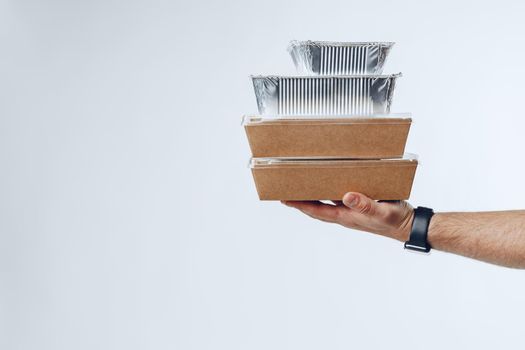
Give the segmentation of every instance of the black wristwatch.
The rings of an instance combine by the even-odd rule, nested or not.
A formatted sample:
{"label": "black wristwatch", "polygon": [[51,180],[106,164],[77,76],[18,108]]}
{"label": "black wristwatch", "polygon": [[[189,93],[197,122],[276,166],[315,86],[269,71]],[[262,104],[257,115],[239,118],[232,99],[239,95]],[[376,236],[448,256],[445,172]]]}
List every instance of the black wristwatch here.
{"label": "black wristwatch", "polygon": [[423,207],[417,207],[414,211],[414,216],[410,235],[409,240],[404,243],[404,248],[410,250],[423,253],[430,253],[431,247],[427,240],[429,223],[434,213],[432,209]]}

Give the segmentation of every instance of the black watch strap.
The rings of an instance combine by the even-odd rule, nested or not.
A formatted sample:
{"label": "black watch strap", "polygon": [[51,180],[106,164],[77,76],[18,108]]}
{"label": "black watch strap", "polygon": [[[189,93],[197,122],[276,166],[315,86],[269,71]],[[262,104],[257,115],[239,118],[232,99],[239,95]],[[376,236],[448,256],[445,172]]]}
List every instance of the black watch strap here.
{"label": "black watch strap", "polygon": [[430,253],[431,247],[427,240],[429,223],[434,213],[432,209],[423,207],[417,207],[414,211],[414,217],[411,231],[409,239],[404,245],[405,249],[411,250],[424,253]]}

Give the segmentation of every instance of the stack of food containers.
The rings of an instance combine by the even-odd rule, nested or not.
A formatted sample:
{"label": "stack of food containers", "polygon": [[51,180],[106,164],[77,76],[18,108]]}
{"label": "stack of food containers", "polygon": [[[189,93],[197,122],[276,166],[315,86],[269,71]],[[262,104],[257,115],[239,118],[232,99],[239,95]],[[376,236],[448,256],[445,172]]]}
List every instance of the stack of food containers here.
{"label": "stack of food containers", "polygon": [[403,154],[411,122],[410,113],[391,114],[390,110],[396,81],[402,74],[382,75],[383,65],[394,43],[383,42],[351,43],[306,41],[302,42],[292,41],[288,49],[301,76],[252,76],[260,116],[244,116],[243,123],[253,156],[250,164],[260,200],[340,200],[346,192],[353,191],[362,193],[374,199],[389,200],[400,200],[409,198],[418,161],[414,155]]}

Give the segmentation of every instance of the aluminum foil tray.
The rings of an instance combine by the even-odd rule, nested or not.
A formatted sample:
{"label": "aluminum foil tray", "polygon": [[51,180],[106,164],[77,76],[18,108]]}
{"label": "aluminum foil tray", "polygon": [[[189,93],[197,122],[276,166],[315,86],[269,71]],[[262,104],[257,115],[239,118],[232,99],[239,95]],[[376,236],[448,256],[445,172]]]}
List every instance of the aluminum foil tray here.
{"label": "aluminum foil tray", "polygon": [[359,114],[364,115],[389,113],[396,80],[402,73],[390,75],[344,76],[294,77],[286,76],[251,76],[258,105],[259,113],[265,115],[272,114],[280,116],[305,115],[325,116],[344,115],[354,115]]}
{"label": "aluminum foil tray", "polygon": [[288,50],[300,74],[315,75],[347,75],[370,74],[381,74],[383,70],[383,66],[388,55],[394,43],[390,42],[364,42],[358,43],[344,42],[302,41],[292,41],[289,46]]}

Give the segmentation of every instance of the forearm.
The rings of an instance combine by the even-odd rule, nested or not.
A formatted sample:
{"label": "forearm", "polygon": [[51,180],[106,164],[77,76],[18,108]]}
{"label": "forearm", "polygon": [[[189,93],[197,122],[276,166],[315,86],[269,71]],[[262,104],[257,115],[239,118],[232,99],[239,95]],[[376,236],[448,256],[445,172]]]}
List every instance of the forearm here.
{"label": "forearm", "polygon": [[456,213],[436,213],[430,223],[428,237],[429,242],[433,248],[500,265],[518,268],[525,268],[525,211],[503,211],[498,212]]}

